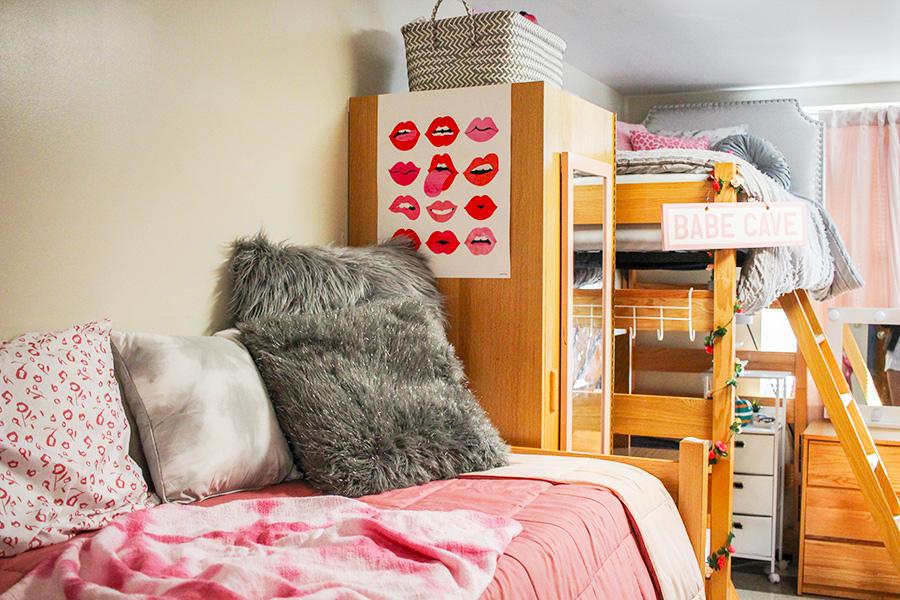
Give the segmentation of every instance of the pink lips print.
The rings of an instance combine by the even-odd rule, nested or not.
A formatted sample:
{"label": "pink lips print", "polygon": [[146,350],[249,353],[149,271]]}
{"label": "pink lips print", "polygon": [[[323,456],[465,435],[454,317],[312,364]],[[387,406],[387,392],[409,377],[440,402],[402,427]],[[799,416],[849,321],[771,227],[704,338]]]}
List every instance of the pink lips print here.
{"label": "pink lips print", "polygon": [[406,215],[410,220],[416,220],[420,214],[420,206],[418,202],[414,197],[407,195],[402,195],[395,198],[395,199],[389,207],[390,212]]}
{"label": "pink lips print", "polygon": [[437,200],[425,208],[429,214],[436,222],[441,223],[449,221],[453,216],[457,210],[458,206],[452,202]]}
{"label": "pink lips print", "polygon": [[491,117],[485,117],[483,118],[475,117],[466,128],[465,135],[475,142],[484,142],[490,140],[498,133],[498,129],[494,121]]}
{"label": "pink lips print", "polygon": [[496,245],[497,241],[491,229],[486,227],[480,227],[472,230],[467,237],[464,244],[473,255],[482,256],[491,253]]}
{"label": "pink lips print", "polygon": [[412,162],[405,162],[399,161],[389,169],[389,173],[394,182],[402,186],[407,186],[414,182],[421,170],[421,169]]}

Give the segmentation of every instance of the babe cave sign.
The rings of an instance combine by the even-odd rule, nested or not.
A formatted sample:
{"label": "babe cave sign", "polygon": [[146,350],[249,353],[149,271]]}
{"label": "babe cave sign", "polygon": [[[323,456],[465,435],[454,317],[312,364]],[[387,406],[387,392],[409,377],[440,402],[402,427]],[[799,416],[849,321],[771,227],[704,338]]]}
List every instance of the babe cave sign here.
{"label": "babe cave sign", "polygon": [[460,90],[443,90],[379,96],[378,102],[377,185],[378,199],[377,230],[379,241],[404,235],[426,256],[437,278],[509,278],[509,266],[511,85],[500,85]]}

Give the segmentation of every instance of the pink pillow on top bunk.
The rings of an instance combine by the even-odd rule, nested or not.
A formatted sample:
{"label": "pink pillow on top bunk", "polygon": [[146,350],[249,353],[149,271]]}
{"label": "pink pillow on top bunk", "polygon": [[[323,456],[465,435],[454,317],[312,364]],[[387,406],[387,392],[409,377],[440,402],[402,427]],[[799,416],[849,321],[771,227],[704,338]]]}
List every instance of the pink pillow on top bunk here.
{"label": "pink pillow on top bunk", "polygon": [[709,140],[705,137],[673,137],[655,134],[645,131],[635,131],[631,133],[630,139],[633,150],[679,149],[694,149],[705,150],[709,149]]}
{"label": "pink pillow on top bunk", "polygon": [[617,139],[617,150],[631,151],[633,149],[631,141],[631,136],[633,132],[640,131],[647,132],[647,130],[642,124],[634,124],[617,121],[616,125]]}

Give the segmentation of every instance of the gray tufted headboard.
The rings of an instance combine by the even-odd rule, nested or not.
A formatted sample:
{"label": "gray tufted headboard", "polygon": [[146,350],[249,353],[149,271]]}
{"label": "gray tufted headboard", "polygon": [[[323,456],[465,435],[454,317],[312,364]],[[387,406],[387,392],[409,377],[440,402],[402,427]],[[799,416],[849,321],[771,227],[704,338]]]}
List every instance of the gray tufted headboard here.
{"label": "gray tufted headboard", "polygon": [[643,123],[650,130],[678,130],[707,129],[744,124],[748,125],[750,133],[767,139],[783,153],[791,168],[791,192],[823,202],[822,170],[823,166],[823,124],[804,113],[796,99],[765,100],[667,105],[661,105],[652,107]]}

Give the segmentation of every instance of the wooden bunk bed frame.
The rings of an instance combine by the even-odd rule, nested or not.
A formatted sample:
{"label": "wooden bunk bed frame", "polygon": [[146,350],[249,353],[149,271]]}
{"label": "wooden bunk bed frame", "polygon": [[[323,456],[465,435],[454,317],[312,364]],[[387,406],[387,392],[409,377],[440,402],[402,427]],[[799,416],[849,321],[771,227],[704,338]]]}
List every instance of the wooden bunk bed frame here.
{"label": "wooden bunk bed frame", "polygon": [[[611,415],[607,430],[601,432],[602,448],[610,448],[609,434],[636,435],[671,438],[694,438],[725,442],[728,456],[719,459],[712,465],[709,482],[708,521],[712,551],[725,544],[732,529],[732,501],[734,440],[731,429],[734,419],[734,388],[727,383],[734,375],[736,357],[733,328],[728,326],[726,334],[717,340],[713,348],[712,398],[615,393],[610,406],[602,411]],[[614,300],[614,326],[620,328],[656,329],[664,312],[674,319],[665,322],[666,329],[678,331],[693,329],[703,332],[732,322],[736,300],[736,250],[727,249],[714,252],[714,290],[660,289],[616,289]],[[661,225],[663,203],[705,203],[713,198],[715,202],[737,202],[737,192],[728,185],[712,196],[710,182],[692,181],[619,185],[615,187],[615,225]],[[603,226],[604,215],[597,209],[602,191],[596,185],[577,186],[574,195],[574,225]],[[708,582],[708,593],[711,598],[726,598],[735,596],[731,579],[731,561],[726,561],[724,568],[713,572]],[[735,163],[716,163],[713,176],[729,182],[736,173]],[[602,304],[601,290],[576,290],[576,302]],[[609,274],[604,272],[604,290],[613,282]],[[703,529],[705,535],[707,522],[704,518]]]}
{"label": "wooden bunk bed frame", "polygon": [[[713,345],[712,399],[615,393],[610,407],[600,409],[611,421],[600,432],[604,449],[608,447],[610,433],[676,438],[698,437],[725,444],[727,454],[719,457],[711,469],[709,487],[709,518],[710,546],[713,551],[731,541],[735,443],[733,434],[735,386],[727,384],[734,376],[736,357],[733,320],[736,300],[736,253],[734,249],[714,250],[712,293],[670,288],[616,290],[613,305],[615,326],[650,329],[662,326],[665,310],[688,313],[689,319],[674,317],[668,328],[710,330],[726,325],[725,333]],[[838,437],[896,568],[900,569],[900,502],[881,459],[828,344],[805,290],[796,290],[778,299],[798,340],[799,353],[790,362],[790,356],[779,357],[781,364],[792,365],[802,400],[802,407],[795,396],[794,421],[806,419],[805,387],[806,362],[838,432]],[[615,224],[660,225],[663,204],[709,202],[709,183],[697,181],[616,185]],[[576,225],[602,225],[603,217],[587,205],[596,203],[597,191],[587,186],[574,193]],[[711,598],[737,597],[731,579],[731,560],[726,560],[722,569],[712,571],[706,590]],[[729,182],[737,172],[735,163],[715,163],[713,178]],[[727,184],[714,194],[714,202],[736,202],[738,193]],[[752,355],[757,365],[772,358],[760,353]],[[581,290],[579,295],[596,300],[596,291]],[[608,274],[604,273],[604,290],[612,283]],[[620,309],[629,309],[632,313],[623,317]],[[800,436],[795,435],[795,449]]]}

